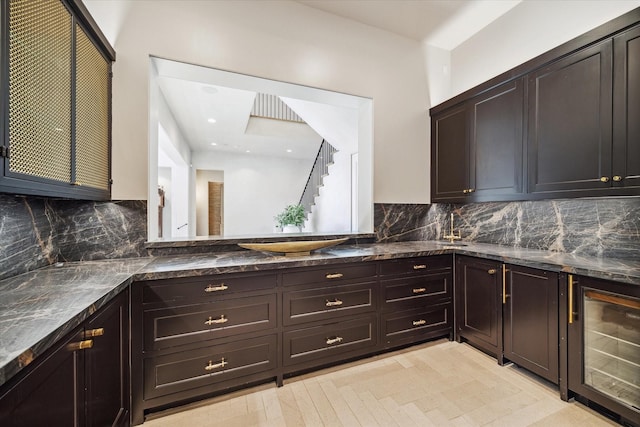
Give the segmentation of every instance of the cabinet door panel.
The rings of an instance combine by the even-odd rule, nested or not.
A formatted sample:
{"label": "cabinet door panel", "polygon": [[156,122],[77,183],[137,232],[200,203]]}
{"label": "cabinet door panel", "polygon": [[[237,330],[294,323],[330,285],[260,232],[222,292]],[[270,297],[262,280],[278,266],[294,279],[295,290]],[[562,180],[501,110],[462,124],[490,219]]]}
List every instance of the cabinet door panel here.
{"label": "cabinet door panel", "polygon": [[452,200],[463,200],[465,195],[464,190],[469,188],[468,170],[469,166],[468,149],[468,132],[467,128],[468,116],[466,107],[463,105],[434,117],[432,124],[432,197],[433,201]]}
{"label": "cabinet door panel", "polygon": [[97,333],[99,334],[92,338],[94,347],[85,351],[86,393],[86,400],[87,426],[123,425],[128,421],[129,409],[129,353],[128,306],[128,292],[124,292],[113,301],[86,324],[85,333],[88,338]]}
{"label": "cabinet door panel", "polygon": [[476,200],[486,197],[494,198],[499,195],[509,195],[522,193],[523,167],[523,135],[522,131],[523,111],[523,89],[521,80],[517,80],[501,86],[483,95],[472,100],[472,107],[470,155],[470,180],[469,185],[473,190],[472,197]]}
{"label": "cabinet door panel", "polygon": [[601,182],[602,177],[611,178],[611,143],[612,77],[611,73],[612,59],[612,47],[610,41],[583,50],[529,75],[529,134],[528,138],[529,152],[529,190],[536,193],[594,189],[611,187],[609,182]]}
{"label": "cabinet door panel", "polygon": [[40,362],[36,359],[37,366],[29,368],[29,372],[5,393],[0,398],[0,424],[4,427],[25,427],[42,426],[63,427],[84,425],[84,387],[82,371],[84,350],[74,351],[67,349],[67,345],[83,339],[81,332],[76,332],[47,355]]}
{"label": "cabinet door panel", "polygon": [[451,273],[442,273],[413,277],[409,277],[402,279],[390,280],[381,282],[383,297],[383,310],[395,310],[401,307],[407,307],[431,304],[443,301],[450,301],[452,297],[452,280]]}
{"label": "cabinet door panel", "polygon": [[377,343],[377,319],[376,315],[309,328],[287,331],[283,335],[283,360],[284,366],[288,366],[313,361],[308,367],[316,366],[346,358],[373,351]]}
{"label": "cabinet door panel", "polygon": [[152,350],[244,333],[269,329],[276,327],[276,294],[262,296],[241,298],[205,304],[174,307],[144,311],[144,334],[145,350]]}
{"label": "cabinet door panel", "polygon": [[411,310],[390,312],[381,315],[381,331],[382,337],[385,347],[407,343],[412,343],[422,339],[431,338],[440,335],[449,335],[451,331],[453,318],[452,313],[452,303],[447,303],[434,306],[420,308]]}
{"label": "cabinet door panel", "polygon": [[458,255],[456,262],[456,320],[459,336],[497,357],[501,362],[502,354],[502,308],[500,300],[501,296],[501,277],[500,270],[502,265],[492,262]]}
{"label": "cabinet door panel", "polygon": [[640,26],[620,35],[614,39],[615,58],[614,71],[614,151],[613,176],[621,176],[621,181],[614,181],[613,186],[634,187],[640,187],[640,78]]}
{"label": "cabinet door panel", "polygon": [[523,367],[557,384],[558,376],[558,274],[515,266],[509,266],[506,303],[504,309],[504,341],[505,357]]}
{"label": "cabinet door panel", "polygon": [[[276,368],[277,360],[277,338],[275,334],[263,337],[250,339],[183,352],[168,354],[144,360],[144,396],[146,400],[173,393],[193,390],[195,395],[222,389],[226,381],[242,382],[242,378],[257,373],[270,371]],[[196,389],[208,386],[204,391]]]}
{"label": "cabinet door panel", "polygon": [[375,311],[377,306],[375,293],[376,285],[374,281],[360,284],[325,287],[317,289],[285,292],[283,296],[283,323],[287,325],[313,321],[332,319],[339,316],[360,314]]}

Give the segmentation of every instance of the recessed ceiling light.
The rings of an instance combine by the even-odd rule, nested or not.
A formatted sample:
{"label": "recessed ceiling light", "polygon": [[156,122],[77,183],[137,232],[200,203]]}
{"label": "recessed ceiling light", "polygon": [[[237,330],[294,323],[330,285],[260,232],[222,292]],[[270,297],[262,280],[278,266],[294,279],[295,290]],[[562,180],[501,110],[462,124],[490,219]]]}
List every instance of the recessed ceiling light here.
{"label": "recessed ceiling light", "polygon": [[215,123],[217,122],[216,119],[212,118],[209,118],[208,121],[210,123]]}
{"label": "recessed ceiling light", "polygon": [[250,153],[251,151],[250,150],[246,150],[246,153]]}
{"label": "recessed ceiling light", "polygon": [[287,153],[291,153],[292,151],[292,149],[287,149],[286,151]]}
{"label": "recessed ceiling light", "polygon": [[217,143],[213,142],[209,145],[216,146],[217,146]]}

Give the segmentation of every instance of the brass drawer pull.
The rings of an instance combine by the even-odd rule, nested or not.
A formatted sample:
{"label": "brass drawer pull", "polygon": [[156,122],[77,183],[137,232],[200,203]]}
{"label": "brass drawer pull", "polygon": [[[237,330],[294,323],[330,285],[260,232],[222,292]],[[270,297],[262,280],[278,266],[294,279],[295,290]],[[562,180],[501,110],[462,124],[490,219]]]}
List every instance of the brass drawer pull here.
{"label": "brass drawer pull", "polygon": [[77,342],[71,343],[67,345],[67,349],[70,351],[75,351],[87,349],[92,348],[93,344],[93,340],[85,340]]}
{"label": "brass drawer pull", "polygon": [[426,288],[416,288],[412,289],[412,291],[415,295],[416,294],[422,293],[426,292]]}
{"label": "brass drawer pull", "polygon": [[421,326],[426,324],[427,323],[426,320],[422,319],[420,320],[415,320],[412,322],[413,326]]}
{"label": "brass drawer pull", "polygon": [[96,337],[104,335],[104,328],[95,328],[97,329],[93,329],[85,331],[83,335],[85,339],[86,338],[89,338]]}
{"label": "brass drawer pull", "polygon": [[490,269],[486,272],[490,275],[492,275],[496,274],[497,270],[495,269]]}
{"label": "brass drawer pull", "polygon": [[344,275],[341,273],[335,273],[333,274],[326,274],[326,279],[335,279],[342,278]]}
{"label": "brass drawer pull", "polygon": [[331,345],[335,344],[340,343],[343,341],[343,338],[339,336],[334,337],[336,338],[328,338],[326,339],[326,343],[327,345]]}
{"label": "brass drawer pull", "polygon": [[415,265],[413,266],[413,270],[427,269],[427,265],[423,264],[419,264],[421,265]]}
{"label": "brass drawer pull", "polygon": [[614,176],[613,177],[613,181],[618,182],[622,181],[622,176],[616,175]]}
{"label": "brass drawer pull", "polygon": [[226,362],[224,356],[219,363],[213,364],[211,360],[209,361],[207,366],[205,366],[205,370],[209,371],[226,366],[228,364],[227,360]]}
{"label": "brass drawer pull", "polygon": [[600,179],[600,181],[604,183],[609,182],[610,178],[609,180],[609,177],[605,176],[602,176]]}
{"label": "brass drawer pull", "polygon": [[207,325],[220,324],[222,324],[228,322],[229,319],[227,318],[223,315],[221,315],[220,318],[214,319],[210,316],[207,321],[203,322]]}
{"label": "brass drawer pull", "polygon": [[336,298],[332,301],[326,300],[326,304],[324,304],[328,307],[339,306],[343,304],[343,301]]}
{"label": "brass drawer pull", "polygon": [[228,285],[227,287],[224,283],[218,286],[214,286],[211,284],[210,284],[203,290],[206,292],[210,292],[223,291],[228,289]]}

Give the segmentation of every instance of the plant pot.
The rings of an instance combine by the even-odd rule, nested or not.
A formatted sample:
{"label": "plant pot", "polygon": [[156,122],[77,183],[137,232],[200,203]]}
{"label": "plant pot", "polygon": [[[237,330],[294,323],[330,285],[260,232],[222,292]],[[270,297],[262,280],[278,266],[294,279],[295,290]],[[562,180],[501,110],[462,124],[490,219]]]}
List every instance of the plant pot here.
{"label": "plant pot", "polygon": [[284,225],[283,228],[283,232],[286,233],[299,233],[301,232],[301,228],[300,226],[290,225]]}

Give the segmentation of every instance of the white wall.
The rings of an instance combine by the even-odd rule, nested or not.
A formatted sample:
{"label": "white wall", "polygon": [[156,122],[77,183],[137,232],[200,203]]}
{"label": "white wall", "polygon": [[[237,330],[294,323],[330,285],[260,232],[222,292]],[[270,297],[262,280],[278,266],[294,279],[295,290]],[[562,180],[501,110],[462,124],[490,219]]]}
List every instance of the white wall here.
{"label": "white wall", "polygon": [[[374,202],[428,202],[428,187],[426,161],[428,157],[426,84],[420,43],[397,36],[290,1],[157,1],[135,0],[128,5],[127,14],[115,39],[117,59],[114,65],[113,94],[113,198],[118,199],[147,199],[148,84],[149,54],[157,56],[373,98],[374,104]],[[92,10],[108,9],[111,1],[100,2],[92,1]]]}
{"label": "white wall", "polygon": [[[275,223],[273,217],[279,213],[289,204],[297,204],[312,166],[314,160],[300,160],[230,153],[194,152],[192,156],[193,168],[224,171],[224,236],[232,236],[272,234]],[[270,194],[267,199],[263,194]]]}
{"label": "white wall", "polygon": [[317,233],[342,233],[351,231],[351,187],[345,183],[350,183],[351,179],[351,153],[344,151],[339,151],[334,154],[333,158],[334,164],[328,167],[328,175],[323,178],[323,187],[320,187],[319,195],[316,199],[316,203],[312,209],[312,214],[305,225],[305,231],[309,231]]}
{"label": "white wall", "polygon": [[568,1],[546,0],[525,0],[453,50],[451,54],[451,93],[449,97],[454,96],[545,52],[639,6],[640,0],[574,0]]}

